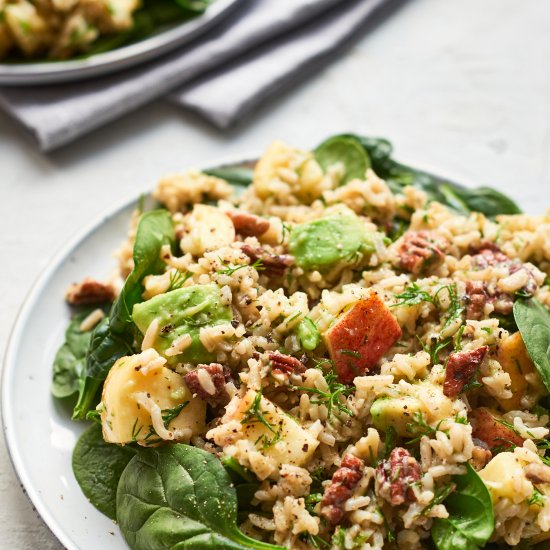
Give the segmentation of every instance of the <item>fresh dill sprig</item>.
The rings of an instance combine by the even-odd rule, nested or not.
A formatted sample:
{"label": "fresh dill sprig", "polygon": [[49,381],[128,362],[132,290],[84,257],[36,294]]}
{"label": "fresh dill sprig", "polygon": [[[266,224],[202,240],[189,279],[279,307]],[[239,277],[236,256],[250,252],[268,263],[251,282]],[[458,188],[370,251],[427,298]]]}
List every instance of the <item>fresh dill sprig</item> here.
{"label": "fresh dill sprig", "polygon": [[131,439],[134,443],[137,439],[137,438],[143,427],[144,426],[139,426],[139,429],[137,426],[138,420],[137,416],[132,427],[131,434]]}
{"label": "fresh dill sprig", "polygon": [[217,271],[218,274],[231,276],[237,271],[246,267],[252,267],[258,271],[263,271],[265,268],[261,259],[258,259],[251,264],[243,264],[232,267],[224,262],[220,259],[224,268]]}
{"label": "fresh dill sprig", "polygon": [[[406,445],[412,445],[418,442],[424,436],[428,436],[435,435],[440,429],[440,427],[444,419],[439,421],[435,428],[429,425],[424,418],[422,411],[416,411],[413,415],[413,420],[406,425],[406,430],[412,434],[416,434],[416,436],[410,440],[406,441]],[[443,430],[444,433],[448,434],[448,430]]]}
{"label": "fresh dill sprig", "polygon": [[281,434],[280,430],[277,430],[275,424],[270,423],[264,414],[261,407],[262,391],[261,388],[257,393],[252,403],[245,413],[241,422],[241,424],[250,424],[259,423],[266,427],[274,436],[270,438],[265,434],[261,435],[256,441],[255,444],[262,443],[262,450],[269,448],[281,439]]}
{"label": "fresh dill sprig", "polygon": [[386,431],[384,445],[384,457],[387,458],[390,456],[392,450],[396,447],[397,441],[397,432],[393,426],[389,426],[389,427]]}
{"label": "fresh dill sprig", "polygon": [[395,298],[399,300],[397,303],[391,305],[392,308],[405,306],[410,307],[417,305],[423,302],[428,302],[434,304],[434,298],[427,292],[423,290],[414,282],[406,288],[403,292],[395,295]]}
{"label": "fresh dill sprig", "polygon": [[453,323],[457,319],[461,316],[465,309],[461,302],[458,292],[456,283],[440,286],[433,295],[421,289],[416,282],[411,283],[403,292],[394,296],[399,301],[390,307],[411,307],[419,304],[423,302],[427,302],[433,305],[438,309],[442,310],[441,293],[447,291],[450,303],[447,309],[448,316],[442,329],[442,331]]}
{"label": "fresh dill sprig", "polygon": [[167,430],[169,425],[189,403],[189,401],[185,401],[171,409],[164,409],[161,411],[163,423]]}
{"label": "fresh dill sprig", "polygon": [[428,514],[433,507],[442,503],[449,495],[455,488],[454,484],[449,484],[437,489],[433,498],[421,512],[420,514],[424,516]]}
{"label": "fresh dill sprig", "polygon": [[454,350],[457,351],[461,351],[462,349],[462,339],[463,333],[465,329],[465,325],[461,325],[454,337]]}
{"label": "fresh dill sprig", "polygon": [[452,338],[450,337],[443,340],[437,340],[434,342],[432,344],[429,351],[431,363],[435,365],[435,364],[439,363],[439,354],[447,347],[452,343]]}
{"label": "fresh dill sprig", "polygon": [[528,501],[529,505],[536,505],[540,507],[544,506],[544,502],[543,495],[540,490],[535,487],[532,494]]}
{"label": "fresh dill sprig", "polygon": [[193,276],[192,272],[183,273],[179,271],[175,271],[170,273],[169,283],[169,287],[167,288],[166,292],[168,292],[182,288],[186,281]]}
{"label": "fresh dill sprig", "polygon": [[314,548],[318,550],[325,548],[331,548],[332,544],[318,535],[314,535],[307,533],[301,537],[302,541],[310,545]]}
{"label": "fresh dill sprig", "polygon": [[[304,391],[317,396],[309,401],[313,404],[325,405],[327,409],[327,414],[329,418],[337,411],[348,416],[353,416],[353,412],[342,402],[340,396],[346,397],[353,392],[353,388],[347,386],[339,382],[337,375],[334,371],[332,360],[324,359],[317,362],[316,367],[323,371],[323,374],[328,387],[326,391],[321,389],[302,386],[293,386],[293,389]],[[327,363],[331,365],[331,371],[325,372],[322,366]]]}
{"label": "fresh dill sprig", "polygon": [[290,235],[291,228],[287,223],[283,222],[282,223],[282,231],[280,245],[284,244],[285,240],[287,235]]}

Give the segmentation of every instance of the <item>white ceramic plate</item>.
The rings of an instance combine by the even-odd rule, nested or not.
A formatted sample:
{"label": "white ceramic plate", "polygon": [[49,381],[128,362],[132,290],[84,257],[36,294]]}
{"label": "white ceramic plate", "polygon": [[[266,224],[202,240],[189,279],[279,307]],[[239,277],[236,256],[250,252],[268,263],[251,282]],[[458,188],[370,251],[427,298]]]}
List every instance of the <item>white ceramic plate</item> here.
{"label": "white ceramic plate", "polygon": [[125,69],[157,57],[189,42],[200,34],[204,33],[223,18],[227,16],[242,0],[216,0],[202,15],[188,21],[178,24],[138,42],[84,59],[52,62],[9,64],[0,64],[0,85],[38,85],[74,81],[106,74]]}
{"label": "white ceramic plate", "polygon": [[[61,250],[35,284],[25,302],[14,326],[4,361],[2,385],[2,413],[5,437],[14,467],[30,499],[50,529],[68,550],[128,549],[117,526],[93,507],[83,495],[72,473],[71,460],[72,451],[78,437],[86,424],[70,421],[70,412],[50,395],[51,370],[54,356],[64,339],[64,334],[70,315],[69,307],[64,303],[63,296],[68,285],[87,276],[103,278],[115,267],[112,252],[119,246],[126,236],[131,213],[138,201],[132,200],[111,210],[109,214],[95,221]],[[216,166],[243,165],[248,161],[233,160],[210,165]],[[256,158],[248,155],[245,159]]]}

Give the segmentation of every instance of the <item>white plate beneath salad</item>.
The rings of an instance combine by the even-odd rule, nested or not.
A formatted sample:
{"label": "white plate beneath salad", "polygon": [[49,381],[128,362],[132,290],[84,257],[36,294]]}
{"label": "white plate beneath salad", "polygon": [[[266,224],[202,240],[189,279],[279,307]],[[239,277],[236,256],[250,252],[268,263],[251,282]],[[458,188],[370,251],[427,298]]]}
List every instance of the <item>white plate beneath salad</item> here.
{"label": "white plate beneath salad", "polygon": [[202,15],[184,22],[176,24],[143,40],[107,52],[94,55],[87,58],[74,60],[28,63],[0,63],[0,85],[40,85],[81,80],[86,78],[99,76],[128,68],[155,58],[187,43],[208,30],[231,12],[241,0],[215,0]]}
{"label": "white plate beneath salad", "polygon": [[[79,234],[60,251],[34,285],[25,302],[15,323],[5,357],[2,382],[2,413],[4,433],[13,465],[28,496],[52,532],[68,550],[124,549],[128,548],[117,526],[88,502],[74,478],[71,463],[72,452],[78,437],[87,424],[70,421],[71,408],[64,408],[50,393],[52,363],[57,350],[64,339],[64,334],[71,312],[62,298],[68,285],[87,276],[102,278],[112,271],[115,264],[111,254],[122,242],[126,236],[131,213],[139,201],[135,197],[97,220]],[[212,166],[235,166],[244,164],[244,161],[229,164],[220,162]],[[444,178],[449,182],[464,181],[460,178]]]}

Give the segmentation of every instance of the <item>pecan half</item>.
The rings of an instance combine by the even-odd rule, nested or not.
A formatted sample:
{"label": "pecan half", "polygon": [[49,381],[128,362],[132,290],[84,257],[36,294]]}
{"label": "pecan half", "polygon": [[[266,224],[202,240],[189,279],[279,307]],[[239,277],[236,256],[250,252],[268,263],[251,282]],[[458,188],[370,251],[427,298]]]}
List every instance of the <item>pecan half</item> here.
{"label": "pecan half", "polygon": [[474,445],[472,452],[472,456],[469,462],[476,471],[483,469],[492,458],[492,454],[490,450],[485,446],[487,445],[482,446]]}
{"label": "pecan half", "polygon": [[273,372],[279,372],[288,374],[295,373],[300,373],[304,371],[305,367],[303,363],[298,359],[294,357],[287,355],[281,353],[276,351],[275,352],[269,351],[268,356],[271,362]]}
{"label": "pecan half", "polygon": [[184,380],[192,394],[196,395],[203,400],[215,401],[219,400],[226,395],[225,385],[230,379],[231,372],[229,368],[218,363],[210,364],[199,364],[196,369],[184,375]]}
{"label": "pecan half", "polygon": [[496,289],[489,289],[487,282],[477,281],[466,281],[466,294],[468,302],[466,313],[468,319],[473,319],[478,320],[483,317],[485,305],[488,303],[493,304],[494,311],[506,315],[512,312],[513,304],[513,300],[511,296]]}
{"label": "pecan half", "polygon": [[447,246],[446,240],[436,235],[430,231],[423,230],[421,231],[410,231],[405,234],[397,252],[402,269],[414,274],[418,274],[424,271],[430,267],[434,267],[440,264],[444,258],[444,251]]}
{"label": "pecan half", "polygon": [[377,494],[395,506],[408,502],[412,502],[417,500],[411,485],[421,478],[421,470],[418,461],[411,455],[409,451],[401,447],[397,447],[392,450],[389,458],[381,462],[376,471],[376,490]]}
{"label": "pecan half", "polygon": [[536,484],[540,484],[544,483],[546,484],[550,483],[550,467],[544,464],[536,463],[530,463],[525,466],[524,470],[526,478],[532,482]]}
{"label": "pecan half", "polygon": [[328,521],[333,526],[340,523],[344,515],[344,502],[349,499],[353,490],[359,482],[363,474],[364,464],[362,460],[348,453],[343,459],[340,466],[333,475],[331,482],[325,489],[321,503],[321,513]]}
{"label": "pecan half", "polygon": [[268,231],[270,225],[269,221],[265,219],[250,213],[236,210],[226,212],[227,216],[232,220],[236,233],[244,237],[254,236],[255,237],[259,237]]}
{"label": "pecan half", "polygon": [[482,346],[474,350],[457,352],[449,354],[445,372],[445,378],[443,388],[443,393],[448,397],[455,397],[459,395],[467,384],[472,380],[480,366],[488,350],[488,346]]}
{"label": "pecan half", "polygon": [[[507,268],[510,275],[522,270],[526,272],[527,276],[527,281],[521,290],[524,293],[531,296],[535,294],[538,289],[538,285],[534,276],[530,269],[526,266],[518,259],[511,259],[503,253],[496,246],[480,248],[478,252],[472,256],[472,266],[477,269],[480,270],[495,266]],[[496,300],[503,296],[508,296],[503,293],[495,293],[494,295]],[[513,304],[512,298],[508,297],[509,301]],[[510,306],[508,313],[512,310]]]}
{"label": "pecan half", "polygon": [[87,305],[96,304],[108,301],[112,302],[115,298],[115,291],[112,285],[103,283],[91,278],[86,278],[79,283],[74,283],[67,289],[66,296],[66,301],[72,305]]}
{"label": "pecan half", "polygon": [[244,254],[248,256],[252,263],[260,259],[267,275],[275,277],[283,275],[286,270],[294,264],[294,257],[287,254],[275,254],[268,251],[261,247],[255,247],[245,243],[241,248]]}

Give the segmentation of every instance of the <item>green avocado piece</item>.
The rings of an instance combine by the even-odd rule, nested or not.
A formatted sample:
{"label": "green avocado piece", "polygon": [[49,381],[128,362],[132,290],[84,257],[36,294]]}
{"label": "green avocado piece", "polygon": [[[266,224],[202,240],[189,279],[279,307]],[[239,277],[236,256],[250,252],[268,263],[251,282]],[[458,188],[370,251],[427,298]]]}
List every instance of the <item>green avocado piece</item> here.
{"label": "green avocado piece", "polygon": [[367,255],[372,254],[376,249],[376,243],[383,243],[383,236],[375,232],[369,232],[356,214],[347,208],[343,209],[323,218],[298,225],[292,229],[289,244],[290,253],[294,256],[296,265],[307,270],[327,271],[337,264],[349,265],[358,263]]}
{"label": "green avocado piece", "polygon": [[344,167],[344,173],[341,183],[343,185],[354,179],[365,179],[367,169],[371,167],[370,159],[366,151],[356,139],[348,137],[336,136],[326,140],[316,148],[314,152],[315,158],[325,172],[332,166],[338,163],[342,163]]}
{"label": "green avocado piece", "polygon": [[159,333],[153,346],[162,356],[178,337],[188,333],[193,341],[181,354],[169,357],[165,356],[169,364],[174,365],[181,362],[189,362],[194,364],[212,362],[215,358],[215,354],[208,352],[200,341],[199,336],[201,327],[214,326],[232,321],[232,312],[230,306],[222,304],[220,288],[216,284],[196,285],[171,291],[154,297],[144,302],[136,304],[133,309],[132,319],[143,335],[154,319],[159,319]]}
{"label": "green avocado piece", "polygon": [[419,412],[424,414],[424,408],[422,402],[415,397],[407,396],[403,396],[398,398],[386,397],[382,397],[374,401],[370,410],[374,426],[379,430],[386,431],[392,426],[398,435],[404,437],[411,437],[415,435],[417,431],[414,424],[415,414]]}

